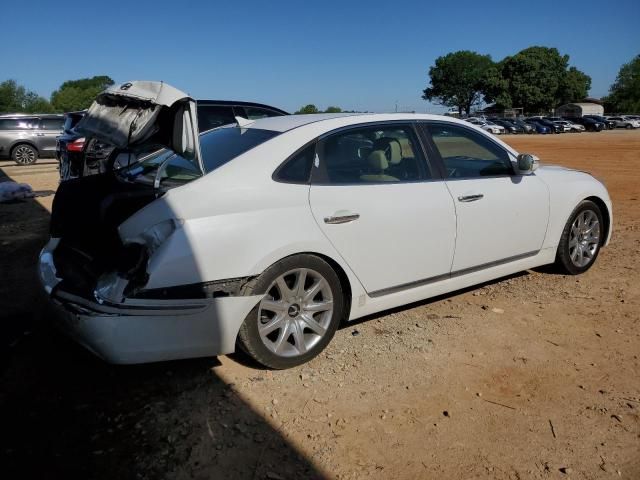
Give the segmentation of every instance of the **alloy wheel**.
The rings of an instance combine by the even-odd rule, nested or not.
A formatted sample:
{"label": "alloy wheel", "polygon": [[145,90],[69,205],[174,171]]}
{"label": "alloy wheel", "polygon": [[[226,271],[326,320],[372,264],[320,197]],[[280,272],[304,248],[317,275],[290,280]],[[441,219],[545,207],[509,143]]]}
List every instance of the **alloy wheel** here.
{"label": "alloy wheel", "polygon": [[27,165],[33,163],[35,160],[35,154],[34,150],[30,147],[25,145],[22,145],[17,147],[14,154],[14,158],[16,162],[23,165]]}
{"label": "alloy wheel", "polygon": [[294,357],[303,355],[311,349],[326,335],[332,319],[334,306],[332,291],[329,282],[319,273],[309,268],[298,268],[282,274],[272,282],[259,306],[258,315],[258,332],[263,344],[274,354],[283,357]]}
{"label": "alloy wheel", "polygon": [[582,268],[592,262],[599,247],[600,241],[600,223],[595,212],[591,210],[584,210],[578,214],[571,226],[569,238],[569,255],[573,264],[578,267]]}

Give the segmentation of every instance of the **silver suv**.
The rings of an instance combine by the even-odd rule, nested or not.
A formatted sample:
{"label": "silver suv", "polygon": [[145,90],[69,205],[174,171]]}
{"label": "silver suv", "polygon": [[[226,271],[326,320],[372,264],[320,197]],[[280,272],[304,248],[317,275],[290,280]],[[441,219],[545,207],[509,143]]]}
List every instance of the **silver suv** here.
{"label": "silver suv", "polygon": [[56,143],[56,137],[62,133],[63,129],[64,119],[62,115],[44,114],[11,114],[7,115],[0,115],[0,158],[12,158],[18,165],[26,165],[35,163],[39,157],[55,157]]}

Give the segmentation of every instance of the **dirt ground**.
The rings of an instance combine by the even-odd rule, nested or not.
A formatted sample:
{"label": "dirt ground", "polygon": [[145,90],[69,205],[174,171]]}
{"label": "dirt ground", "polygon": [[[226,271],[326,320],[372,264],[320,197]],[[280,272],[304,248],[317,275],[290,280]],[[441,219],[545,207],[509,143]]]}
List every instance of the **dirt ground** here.
{"label": "dirt ground", "polygon": [[504,137],[516,150],[537,154],[544,163],[556,163],[589,171],[606,182],[614,202],[614,238],[587,275],[570,277],[539,269],[344,325],[326,351],[308,365],[287,371],[265,371],[240,356],[212,358],[128,367],[108,366],[50,329],[34,271],[37,254],[46,237],[49,210],[56,185],[55,164],[43,162],[29,168],[0,164],[6,176],[29,183],[43,195],[33,200],[0,205],[0,318],[2,322],[0,350],[0,468],[3,478],[192,479],[298,479],[303,478],[372,479],[560,479],[640,479],[640,288],[637,281],[640,259],[640,131],[615,131],[598,133]]}

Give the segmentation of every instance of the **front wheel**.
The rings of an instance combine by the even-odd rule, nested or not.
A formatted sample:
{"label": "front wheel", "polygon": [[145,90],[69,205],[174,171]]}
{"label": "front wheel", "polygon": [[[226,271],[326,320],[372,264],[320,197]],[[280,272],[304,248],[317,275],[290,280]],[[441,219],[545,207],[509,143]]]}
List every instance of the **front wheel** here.
{"label": "front wheel", "polygon": [[559,243],[556,258],[556,265],[567,274],[576,275],[587,271],[594,263],[600,250],[603,221],[602,213],[599,207],[591,201],[585,200],[576,207],[566,224]]}
{"label": "front wheel", "polygon": [[343,315],[344,303],[344,296],[339,278],[331,266],[321,258],[311,255],[296,255],[283,259],[270,267],[258,277],[251,289],[253,293],[264,294],[264,297],[249,314],[240,328],[238,339],[241,348],[257,361],[267,367],[277,369],[286,369],[305,363],[319,354],[328,344],[333,337]]}

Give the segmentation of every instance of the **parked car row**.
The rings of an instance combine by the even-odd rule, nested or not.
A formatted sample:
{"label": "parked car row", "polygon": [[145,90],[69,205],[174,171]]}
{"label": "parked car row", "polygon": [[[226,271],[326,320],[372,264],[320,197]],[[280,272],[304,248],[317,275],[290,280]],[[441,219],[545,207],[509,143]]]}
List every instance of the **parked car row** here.
{"label": "parked car row", "polygon": [[586,115],[581,117],[534,116],[525,118],[475,117],[464,118],[464,120],[477,126],[490,133],[497,135],[508,133],[513,134],[520,134],[579,133],[586,131],[597,132],[608,129],[623,128],[629,129],[640,128],[640,116],[632,115],[625,115],[604,117],[596,115]]}

